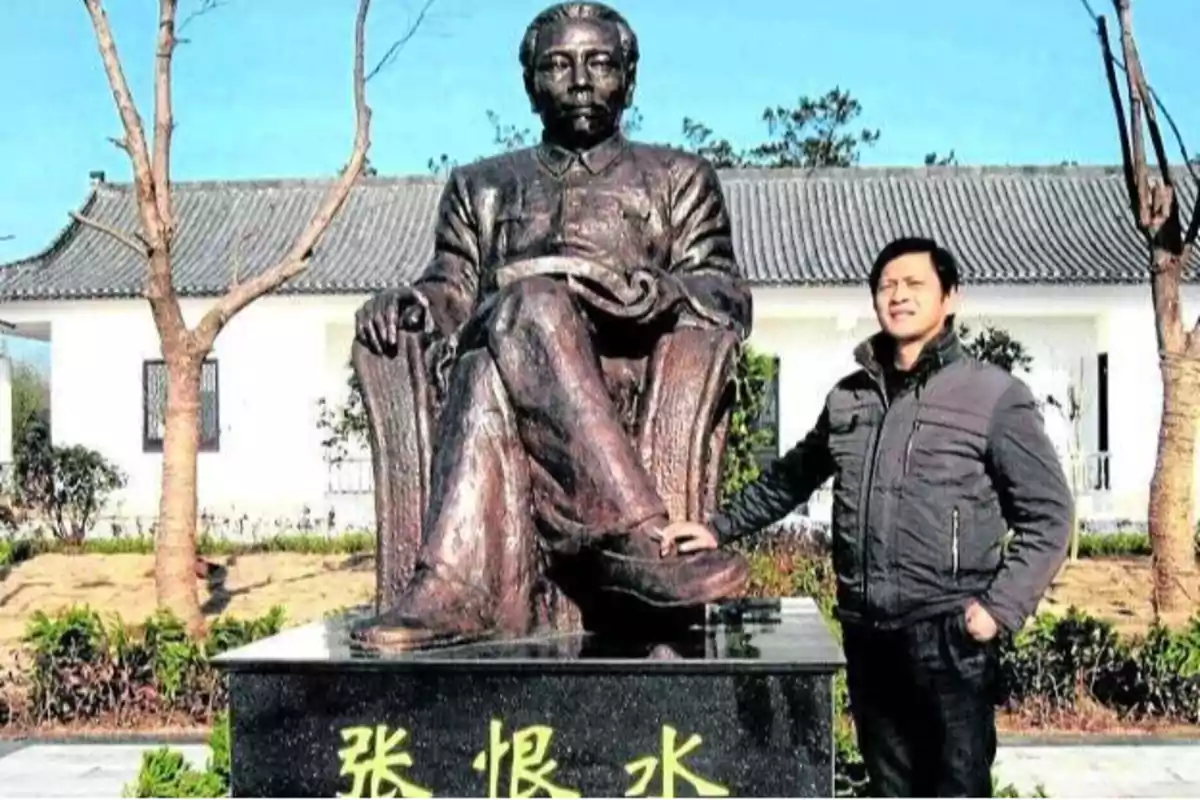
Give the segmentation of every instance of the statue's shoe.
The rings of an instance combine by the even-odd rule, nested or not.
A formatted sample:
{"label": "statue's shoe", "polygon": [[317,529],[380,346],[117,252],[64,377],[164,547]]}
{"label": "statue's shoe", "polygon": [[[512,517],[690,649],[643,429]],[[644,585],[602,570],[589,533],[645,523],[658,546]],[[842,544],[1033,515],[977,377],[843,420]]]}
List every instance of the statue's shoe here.
{"label": "statue's shoe", "polygon": [[740,596],[749,579],[749,567],[745,558],[738,553],[722,550],[708,550],[690,554],[662,557],[659,553],[659,544],[645,533],[633,533],[619,536],[606,537],[594,551],[596,587],[601,591],[629,594],[649,605],[661,607],[685,607],[702,605]]}
{"label": "statue's shoe", "polygon": [[484,610],[492,607],[483,593],[471,586],[446,580],[429,571],[419,573],[397,605],[352,630],[350,636],[354,642],[366,648],[389,651],[408,651],[462,644],[486,638],[494,632],[489,616]]}

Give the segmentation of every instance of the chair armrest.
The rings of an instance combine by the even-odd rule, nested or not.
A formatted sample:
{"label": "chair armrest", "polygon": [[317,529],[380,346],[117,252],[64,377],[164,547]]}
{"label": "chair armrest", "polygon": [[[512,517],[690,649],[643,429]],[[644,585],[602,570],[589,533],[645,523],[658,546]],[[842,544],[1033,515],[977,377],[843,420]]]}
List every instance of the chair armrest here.
{"label": "chair armrest", "polygon": [[351,362],[362,388],[374,477],[377,547],[376,567],[377,575],[376,605],[379,611],[389,609],[411,578],[420,545],[422,517],[428,503],[431,442],[434,419],[432,386],[425,362],[420,336],[401,332],[397,352],[392,356],[374,354],[356,340],[352,348]]}
{"label": "chair armrest", "polygon": [[733,383],[740,343],[739,335],[729,330],[697,327],[681,327],[661,336],[649,359],[639,427],[638,449],[644,465],[654,479],[672,520],[704,521],[715,507],[729,416],[733,395]]}

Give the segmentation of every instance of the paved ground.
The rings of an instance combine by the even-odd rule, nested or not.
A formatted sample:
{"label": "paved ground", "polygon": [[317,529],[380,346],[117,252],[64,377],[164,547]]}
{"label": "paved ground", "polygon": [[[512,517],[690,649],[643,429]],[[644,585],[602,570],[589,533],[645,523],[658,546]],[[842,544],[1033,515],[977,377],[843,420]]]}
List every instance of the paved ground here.
{"label": "paved ground", "polygon": [[1200,797],[1200,744],[1190,742],[1175,744],[1071,745],[1001,746],[997,759],[996,771],[1001,779],[1016,786],[1022,792],[1034,792],[1040,783],[1049,797]]}
{"label": "paved ground", "polygon": [[[32,744],[8,750],[0,749],[0,796],[8,798],[61,797],[121,797],[124,786],[135,778],[140,766],[142,752],[149,748],[144,744]],[[178,747],[192,763],[201,767],[209,755],[206,745],[183,745]]]}
{"label": "paved ground", "polygon": [[[996,769],[1002,780],[1013,784],[1021,791],[1034,792],[1040,784],[1050,797],[1200,797],[1200,743],[1158,744],[1126,745],[1015,745],[1001,746]],[[124,786],[135,778],[146,744],[26,744],[0,742],[0,797],[9,798],[56,797],[120,797]],[[176,745],[194,765],[202,765],[208,756],[205,745]]]}

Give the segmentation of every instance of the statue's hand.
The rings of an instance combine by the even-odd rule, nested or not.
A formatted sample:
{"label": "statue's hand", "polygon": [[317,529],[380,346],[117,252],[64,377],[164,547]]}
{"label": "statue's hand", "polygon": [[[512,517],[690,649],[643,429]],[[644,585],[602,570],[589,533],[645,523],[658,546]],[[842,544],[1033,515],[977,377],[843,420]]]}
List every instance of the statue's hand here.
{"label": "statue's hand", "polygon": [[367,301],[356,313],[356,333],[358,340],[374,353],[381,354],[386,350],[391,351],[398,345],[400,331],[424,332],[428,318],[427,303],[417,290],[410,287],[402,287],[383,291]]}

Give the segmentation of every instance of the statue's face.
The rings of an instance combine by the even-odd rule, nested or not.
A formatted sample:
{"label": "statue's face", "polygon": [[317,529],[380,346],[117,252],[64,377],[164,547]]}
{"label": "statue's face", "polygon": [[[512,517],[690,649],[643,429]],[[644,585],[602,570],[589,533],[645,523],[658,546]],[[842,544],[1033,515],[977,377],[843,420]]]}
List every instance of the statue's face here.
{"label": "statue's face", "polygon": [[534,107],[541,118],[549,139],[563,146],[577,148],[591,146],[616,132],[631,89],[616,26],[606,22],[582,19],[568,19],[553,24],[540,33],[533,64],[533,74],[527,89]]}

